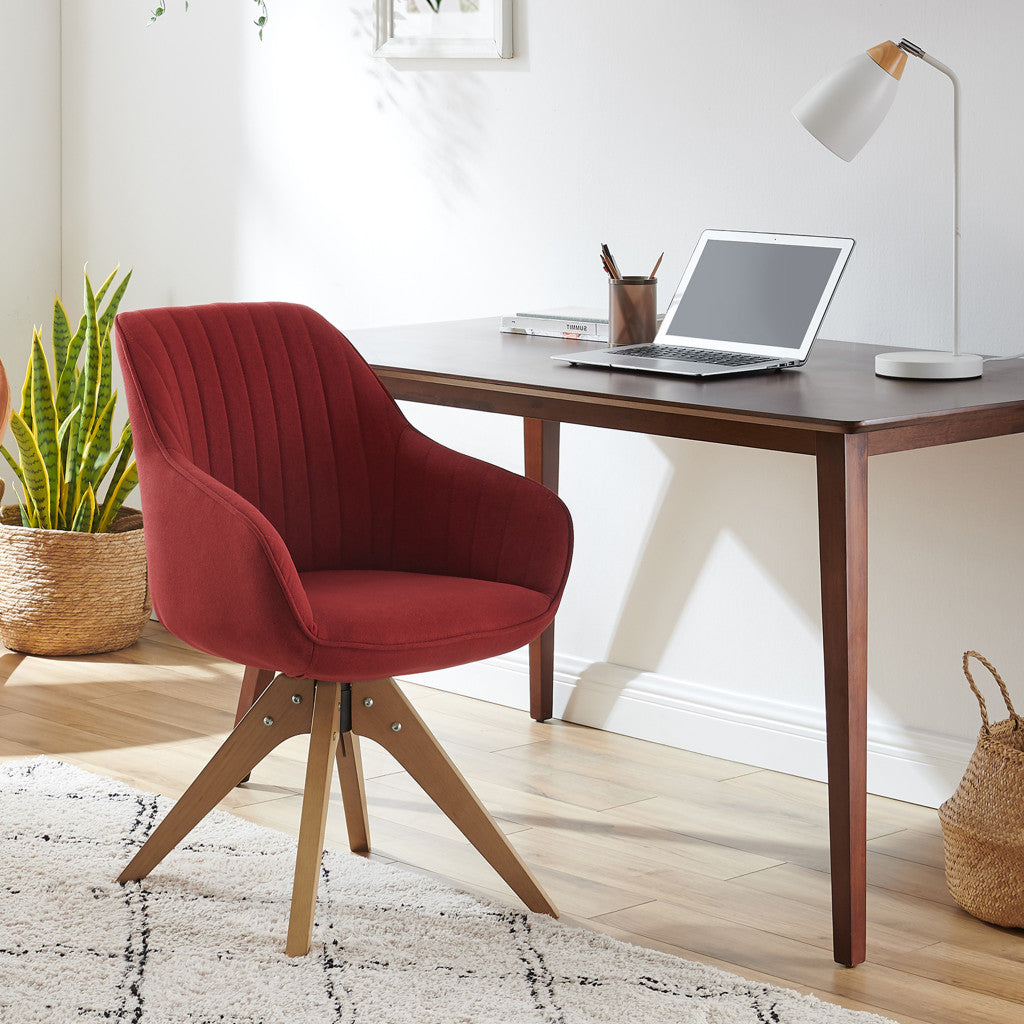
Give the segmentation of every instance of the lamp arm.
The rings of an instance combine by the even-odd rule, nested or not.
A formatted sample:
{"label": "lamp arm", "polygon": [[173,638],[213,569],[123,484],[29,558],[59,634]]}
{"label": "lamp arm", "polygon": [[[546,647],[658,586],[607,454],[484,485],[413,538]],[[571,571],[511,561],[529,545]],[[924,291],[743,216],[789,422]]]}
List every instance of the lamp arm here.
{"label": "lamp arm", "polygon": [[948,77],[952,84],[953,93],[954,219],[954,322],[953,353],[959,356],[960,348],[960,298],[959,294],[960,274],[960,220],[961,212],[960,163],[960,86],[958,77],[951,69],[906,39],[902,39],[898,47],[919,58]]}

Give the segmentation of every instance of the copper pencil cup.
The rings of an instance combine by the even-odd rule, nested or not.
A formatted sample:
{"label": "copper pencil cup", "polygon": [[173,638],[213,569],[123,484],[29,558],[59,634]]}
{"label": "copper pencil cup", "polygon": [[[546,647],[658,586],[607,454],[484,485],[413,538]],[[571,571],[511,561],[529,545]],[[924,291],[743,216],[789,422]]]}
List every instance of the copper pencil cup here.
{"label": "copper pencil cup", "polygon": [[628,276],[609,280],[609,347],[652,343],[657,331],[656,296],[657,279],[652,277]]}

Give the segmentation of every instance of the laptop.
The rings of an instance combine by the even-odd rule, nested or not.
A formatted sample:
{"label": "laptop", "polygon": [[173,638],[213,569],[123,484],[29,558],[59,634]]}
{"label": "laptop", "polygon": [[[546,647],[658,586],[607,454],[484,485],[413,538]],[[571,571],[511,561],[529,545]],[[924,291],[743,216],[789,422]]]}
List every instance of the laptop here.
{"label": "laptop", "polygon": [[704,230],[669,306],[653,343],[553,355],[552,359],[578,366],[590,366],[701,378],[768,372],[804,364],[854,245],[853,239],[731,231]]}

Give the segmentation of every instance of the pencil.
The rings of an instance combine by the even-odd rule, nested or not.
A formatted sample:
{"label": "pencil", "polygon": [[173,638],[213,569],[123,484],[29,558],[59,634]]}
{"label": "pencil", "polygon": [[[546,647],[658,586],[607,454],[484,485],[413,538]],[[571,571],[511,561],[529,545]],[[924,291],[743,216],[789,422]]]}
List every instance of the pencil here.
{"label": "pencil", "polygon": [[664,251],[658,258],[654,267],[649,276],[650,280],[654,278],[661,264],[664,255]]}
{"label": "pencil", "polygon": [[608,248],[606,244],[602,244],[601,253],[602,263],[607,273],[614,279],[619,279],[621,276]]}
{"label": "pencil", "polygon": [[619,280],[622,276],[615,260],[611,253],[609,248],[606,243],[602,243],[602,252],[607,260],[610,269],[613,277]]}

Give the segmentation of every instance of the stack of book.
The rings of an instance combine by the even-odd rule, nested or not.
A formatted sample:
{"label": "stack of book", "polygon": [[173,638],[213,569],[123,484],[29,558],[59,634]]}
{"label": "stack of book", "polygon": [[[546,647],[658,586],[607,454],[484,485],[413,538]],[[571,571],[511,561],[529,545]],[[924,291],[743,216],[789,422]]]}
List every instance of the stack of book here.
{"label": "stack of book", "polygon": [[556,309],[519,313],[503,316],[501,320],[501,331],[506,333],[525,334],[585,341],[591,341],[607,344],[609,336],[609,324],[607,312],[596,308],[565,307]]}
{"label": "stack of book", "polygon": [[[609,323],[607,312],[596,308],[574,307],[561,308],[531,312],[525,312],[501,316],[501,332],[532,335],[607,344],[609,339]],[[658,313],[657,324],[660,328],[665,313]]]}

